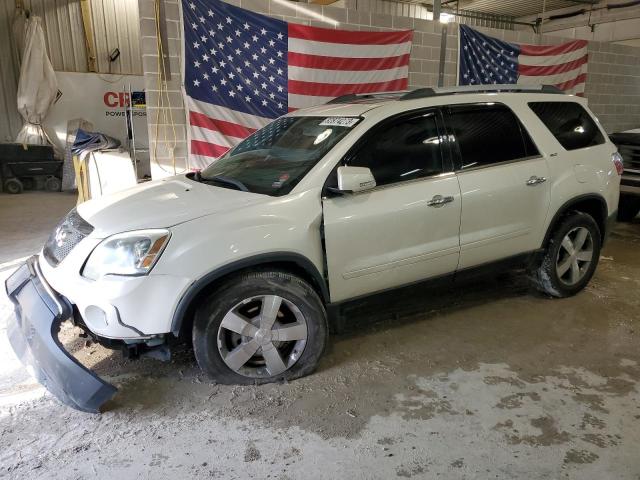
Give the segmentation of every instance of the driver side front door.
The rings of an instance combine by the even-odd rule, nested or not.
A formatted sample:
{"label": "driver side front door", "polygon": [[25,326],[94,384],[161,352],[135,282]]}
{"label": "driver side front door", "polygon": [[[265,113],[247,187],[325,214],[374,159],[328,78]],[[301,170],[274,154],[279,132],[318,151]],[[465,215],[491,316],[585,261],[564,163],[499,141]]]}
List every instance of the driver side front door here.
{"label": "driver side front door", "polygon": [[335,302],[415,282],[455,271],[460,254],[459,235],[461,211],[460,190],[457,177],[453,172],[447,156],[443,154],[439,111],[432,109],[411,113],[405,116],[381,123],[345,160],[346,165],[370,168],[377,184],[372,190],[323,198],[324,228],[331,300]]}

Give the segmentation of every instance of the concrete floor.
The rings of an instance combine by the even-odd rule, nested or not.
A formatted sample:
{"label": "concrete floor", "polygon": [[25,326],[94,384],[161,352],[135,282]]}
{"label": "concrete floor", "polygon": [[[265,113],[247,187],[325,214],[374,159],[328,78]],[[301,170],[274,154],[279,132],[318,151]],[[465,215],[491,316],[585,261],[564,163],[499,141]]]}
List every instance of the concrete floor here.
{"label": "concrete floor", "polygon": [[[241,387],[215,385],[201,374],[189,349],[178,351],[171,362],[163,364],[153,360],[125,361],[117,354],[77,339],[73,327],[65,328],[61,337],[77,357],[121,389],[103,415],[87,415],[64,407],[30,379],[9,350],[4,334],[9,306],[0,296],[0,447],[0,477],[21,479],[166,478],[332,478],[417,478],[640,479],[640,349],[640,223],[618,225],[603,253],[596,275],[586,290],[573,298],[553,301],[530,291],[523,276],[509,275],[480,281],[447,292],[415,289],[382,297],[374,304],[350,312],[351,332],[334,338],[316,374],[289,384]],[[0,280],[12,270],[5,262],[33,253],[41,245],[60,214],[72,207],[74,198],[62,195],[32,193],[14,197],[0,194],[0,264]]]}

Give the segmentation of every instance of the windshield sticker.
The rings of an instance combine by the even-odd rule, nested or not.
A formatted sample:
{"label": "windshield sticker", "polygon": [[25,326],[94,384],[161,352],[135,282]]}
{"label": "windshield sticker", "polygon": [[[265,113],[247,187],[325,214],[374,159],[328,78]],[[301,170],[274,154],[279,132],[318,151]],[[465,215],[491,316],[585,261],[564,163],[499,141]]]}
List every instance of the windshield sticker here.
{"label": "windshield sticker", "polygon": [[321,126],[337,126],[350,128],[354,126],[360,119],[356,117],[328,117],[319,124]]}

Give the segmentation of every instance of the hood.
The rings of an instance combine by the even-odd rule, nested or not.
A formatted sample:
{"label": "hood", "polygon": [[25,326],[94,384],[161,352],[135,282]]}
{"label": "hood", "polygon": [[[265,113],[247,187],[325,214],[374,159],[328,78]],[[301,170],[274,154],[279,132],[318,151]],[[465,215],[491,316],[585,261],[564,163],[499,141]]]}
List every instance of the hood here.
{"label": "hood", "polygon": [[183,175],[146,183],[126,190],[85,202],[78,206],[78,213],[94,227],[94,234],[101,237],[132,230],[151,228],[165,228],[197,218],[223,211],[227,212],[234,209],[269,200],[268,196],[213,186],[193,181]]}

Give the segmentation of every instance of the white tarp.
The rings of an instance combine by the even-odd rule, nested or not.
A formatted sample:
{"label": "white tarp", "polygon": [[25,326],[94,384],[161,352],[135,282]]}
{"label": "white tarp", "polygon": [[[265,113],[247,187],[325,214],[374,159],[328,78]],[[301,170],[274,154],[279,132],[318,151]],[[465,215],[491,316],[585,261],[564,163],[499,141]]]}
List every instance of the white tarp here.
{"label": "white tarp", "polygon": [[18,110],[23,117],[25,122],[16,139],[17,143],[44,145],[48,143],[41,124],[51,106],[55,101],[58,89],[55,73],[47,54],[45,40],[40,17],[30,16],[26,23],[25,38],[17,97]]}

